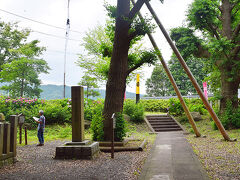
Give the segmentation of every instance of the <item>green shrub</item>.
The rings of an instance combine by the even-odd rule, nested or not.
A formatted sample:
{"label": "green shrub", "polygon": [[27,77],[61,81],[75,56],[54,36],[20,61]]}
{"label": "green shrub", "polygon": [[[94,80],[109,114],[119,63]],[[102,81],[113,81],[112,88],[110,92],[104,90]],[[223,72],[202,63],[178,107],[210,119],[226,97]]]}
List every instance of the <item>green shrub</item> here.
{"label": "green shrub", "polygon": [[[227,109],[223,112],[224,113],[220,115],[220,120],[225,129],[229,129],[240,128],[240,109],[238,108],[239,109],[235,109],[232,107],[232,103],[231,101],[227,101],[226,108]],[[214,123],[213,127],[214,129],[218,129],[215,123]]]}
{"label": "green shrub", "polygon": [[[49,102],[44,106],[41,107],[44,112],[44,116],[46,117],[46,124],[55,124],[55,123],[59,124],[70,123],[71,121],[71,116],[72,116],[71,112],[71,108],[67,107],[69,106],[65,106],[63,107],[59,101],[54,101],[56,102]],[[38,110],[40,110],[40,107],[38,107]]]}
{"label": "green shrub", "polygon": [[116,113],[116,128],[114,130],[114,140],[117,141],[123,141],[123,140],[126,135],[126,123],[122,113],[118,113],[120,112]]}
{"label": "green shrub", "polygon": [[166,112],[169,110],[167,110],[169,106],[169,100],[158,99],[144,100],[145,99],[139,101],[144,105],[145,110],[151,112]]}
{"label": "green shrub", "polygon": [[95,112],[95,114],[93,114],[92,119],[91,126],[90,128],[93,135],[92,138],[95,141],[103,141],[104,139],[104,133],[103,128],[104,126],[103,121],[104,119],[102,115],[103,109],[103,104],[100,104],[100,105],[96,107]]}
{"label": "green shrub", "polygon": [[169,113],[176,116],[180,116],[182,115],[184,111],[182,106],[179,100],[179,99],[174,98],[170,98],[169,101]]}
{"label": "green shrub", "polygon": [[134,101],[126,101],[124,105],[124,107],[123,112],[129,116],[130,117],[130,121],[132,121],[136,123],[140,123],[144,121],[144,107],[142,103],[141,102],[136,104]]}
{"label": "green shrub", "polygon": [[93,117],[93,116],[96,112],[98,108],[97,105],[98,107],[98,105],[103,103],[103,100],[97,100],[85,99],[84,104],[84,119],[87,120],[92,121]]}
{"label": "green shrub", "polygon": [[207,114],[208,111],[206,110],[205,106],[201,103],[199,104],[190,104],[189,107],[190,112],[198,112],[202,115]]}

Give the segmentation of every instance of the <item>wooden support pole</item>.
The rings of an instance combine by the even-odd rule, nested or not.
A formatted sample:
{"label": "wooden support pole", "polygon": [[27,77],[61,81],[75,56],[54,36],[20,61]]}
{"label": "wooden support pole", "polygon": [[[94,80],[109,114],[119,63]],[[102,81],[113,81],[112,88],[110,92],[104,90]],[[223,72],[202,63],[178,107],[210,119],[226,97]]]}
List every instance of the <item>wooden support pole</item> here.
{"label": "wooden support pole", "polygon": [[[151,33],[147,33],[150,40],[154,48],[157,53],[158,58],[159,58],[168,77],[178,97],[188,119],[195,133],[196,137],[200,137],[201,135],[191,114],[181,94],[173,77],[165,61],[162,56],[158,47]],[[139,11],[138,15],[142,21],[144,20],[140,12]],[[134,0],[131,0],[133,4],[135,4]]]}
{"label": "wooden support pole", "polygon": [[191,81],[193,85],[198,93],[204,104],[206,108],[210,114],[212,118],[216,124],[221,133],[225,140],[230,141],[232,141],[231,140],[224,128],[222,124],[218,118],[216,114],[208,102],[203,93],[196,80],[192,74],[184,60],[179,52],[177,48],[166,31],[162,24],[158,18],[156,14],[148,1],[144,1],[152,15],[168,42],[171,47],[176,55],[180,63]]}
{"label": "wooden support pole", "polygon": [[16,157],[17,153],[16,149],[17,145],[17,132],[18,116],[16,115],[11,115],[10,118],[11,127],[10,136],[10,143],[11,141],[10,147],[10,151],[13,152],[14,157]]}

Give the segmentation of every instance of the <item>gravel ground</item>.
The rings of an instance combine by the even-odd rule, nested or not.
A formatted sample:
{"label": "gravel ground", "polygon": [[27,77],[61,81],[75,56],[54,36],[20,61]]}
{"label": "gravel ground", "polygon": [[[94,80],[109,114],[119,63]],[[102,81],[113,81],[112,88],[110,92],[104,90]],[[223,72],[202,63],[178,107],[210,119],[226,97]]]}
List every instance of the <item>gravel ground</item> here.
{"label": "gravel ground", "polygon": [[119,152],[115,153],[115,158],[111,159],[111,153],[103,153],[101,152],[99,157],[94,160],[57,160],[53,159],[55,152],[55,147],[61,145],[65,143],[62,141],[53,141],[45,144],[45,146],[38,147],[35,145],[30,145],[18,147],[17,152],[18,153],[17,157],[18,161],[12,165],[6,166],[0,169],[0,180],[28,180],[32,179],[36,180],[39,179],[43,180],[47,179],[51,180],[55,179],[60,180],[62,179],[67,180],[72,180],[76,179],[81,180],[112,180],[135,180],[138,176],[145,160],[148,154],[150,149],[150,145],[147,145],[147,148],[141,152],[137,151],[131,152]]}
{"label": "gravel ground", "polygon": [[191,135],[187,137],[188,140],[191,144],[194,150],[211,179],[218,180],[240,180],[240,145],[239,140],[236,142],[227,142],[222,140],[218,138],[212,138],[208,136],[206,137],[208,138],[196,138]]}

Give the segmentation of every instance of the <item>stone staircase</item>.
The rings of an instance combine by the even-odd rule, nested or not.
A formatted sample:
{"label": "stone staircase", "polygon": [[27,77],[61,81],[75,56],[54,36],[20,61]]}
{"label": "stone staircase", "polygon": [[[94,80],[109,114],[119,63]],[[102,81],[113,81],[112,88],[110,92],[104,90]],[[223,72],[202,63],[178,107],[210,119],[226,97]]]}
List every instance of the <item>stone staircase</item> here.
{"label": "stone staircase", "polygon": [[145,117],[148,124],[154,132],[159,132],[176,131],[182,131],[182,129],[176,121],[171,117],[167,115],[149,115]]}

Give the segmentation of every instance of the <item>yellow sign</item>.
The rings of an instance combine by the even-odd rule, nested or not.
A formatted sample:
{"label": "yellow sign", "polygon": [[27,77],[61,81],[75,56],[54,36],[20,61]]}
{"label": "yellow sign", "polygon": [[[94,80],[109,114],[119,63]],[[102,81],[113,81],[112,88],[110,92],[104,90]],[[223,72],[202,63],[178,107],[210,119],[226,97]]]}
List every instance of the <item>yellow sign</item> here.
{"label": "yellow sign", "polygon": [[140,79],[140,75],[138,74],[137,73],[137,77],[136,88],[136,94],[140,94],[140,82],[139,84]]}

